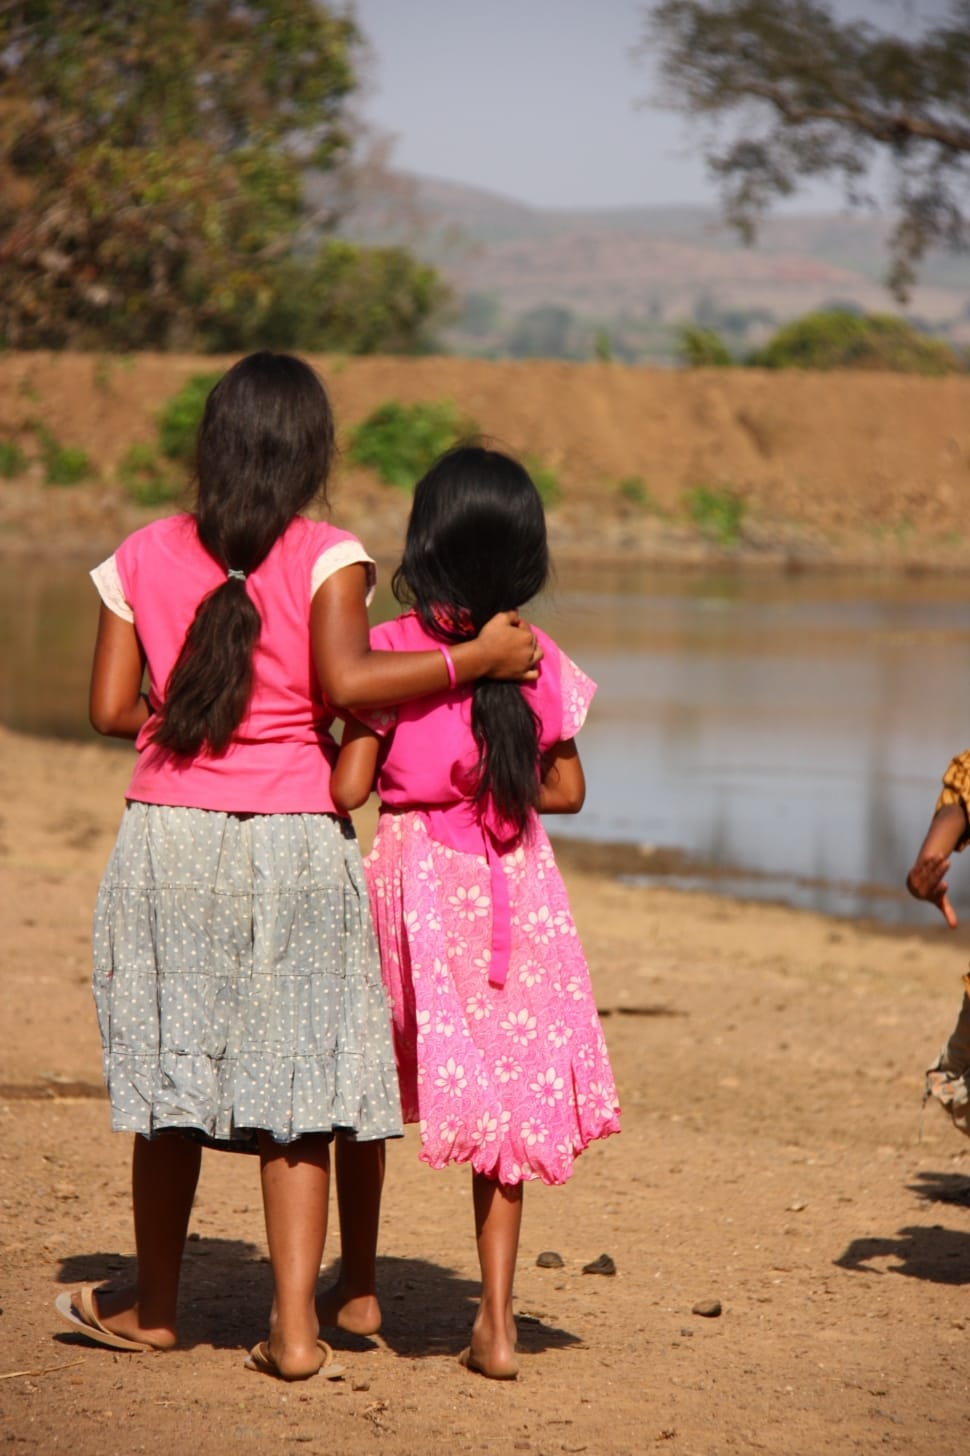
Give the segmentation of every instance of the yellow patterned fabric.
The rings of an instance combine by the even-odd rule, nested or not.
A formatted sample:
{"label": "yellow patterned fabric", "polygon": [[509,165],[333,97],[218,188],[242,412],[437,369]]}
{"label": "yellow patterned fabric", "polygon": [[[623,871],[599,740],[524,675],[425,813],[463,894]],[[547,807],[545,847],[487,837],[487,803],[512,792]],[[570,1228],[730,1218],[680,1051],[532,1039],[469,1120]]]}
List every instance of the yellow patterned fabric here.
{"label": "yellow patterned fabric", "polygon": [[[943,787],[936,804],[936,813],[945,806],[957,804],[962,805],[969,827],[970,825],[970,749],[952,759],[943,776]],[[956,846],[957,851],[962,851],[970,841],[970,826]]]}

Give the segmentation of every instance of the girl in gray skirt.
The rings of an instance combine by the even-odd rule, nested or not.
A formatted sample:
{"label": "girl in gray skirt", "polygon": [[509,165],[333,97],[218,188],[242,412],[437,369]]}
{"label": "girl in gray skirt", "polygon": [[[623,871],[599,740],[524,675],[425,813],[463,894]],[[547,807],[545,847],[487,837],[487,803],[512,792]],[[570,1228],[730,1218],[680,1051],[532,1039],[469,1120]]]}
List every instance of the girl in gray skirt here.
{"label": "girl in gray skirt", "polygon": [[312,1376],[330,1363],[313,1304],[326,1233],[330,1140],[339,1130],[349,1146],[372,1149],[359,1168],[379,1176],[381,1139],[401,1133],[400,1111],[387,1014],[354,829],[330,797],[334,712],[398,702],[480,676],[531,678],[540,649],[514,612],[495,617],[475,640],[451,648],[452,665],[440,651],[371,652],[367,608],[375,567],[356,537],[302,514],[324,492],[333,454],[333,418],[324,388],[309,366],[290,356],[257,352],[232,367],[210,394],[197,440],[197,510],[155,522],[129,536],[93,574],[102,602],[91,684],[90,717],[98,733],[134,740],[137,756],[120,831],[99,892],[94,930],[94,987],[114,1129],[133,1133],[133,1205],[138,1277],[133,1288],[63,1293],[57,1305],[69,1322],[97,1343],[135,1352],[175,1345],[178,1279],[203,1144],[258,1150],[274,1294],[268,1338],[249,1353],[248,1367],[289,1380]]}

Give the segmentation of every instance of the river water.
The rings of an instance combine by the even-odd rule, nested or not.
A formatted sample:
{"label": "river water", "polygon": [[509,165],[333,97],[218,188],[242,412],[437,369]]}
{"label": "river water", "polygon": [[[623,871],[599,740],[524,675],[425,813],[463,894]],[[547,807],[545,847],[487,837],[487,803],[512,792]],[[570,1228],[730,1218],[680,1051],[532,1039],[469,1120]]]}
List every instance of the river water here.
{"label": "river water", "polygon": [[[578,817],[554,826],[573,837],[683,850],[699,866],[676,882],[848,914],[870,914],[887,921],[932,922],[933,913],[901,893],[899,885],[931,814],[940,774],[950,756],[970,744],[970,594],[960,578],[804,575],[681,574],[640,568],[564,575],[531,613],[598,682],[600,691],[579,741],[588,779],[587,806]],[[68,737],[89,737],[85,714],[86,682],[98,604],[83,562],[32,562],[6,561],[0,584],[0,721],[21,731]],[[955,901],[970,908],[970,875],[955,862]],[[375,621],[395,610],[385,593],[375,604]]]}

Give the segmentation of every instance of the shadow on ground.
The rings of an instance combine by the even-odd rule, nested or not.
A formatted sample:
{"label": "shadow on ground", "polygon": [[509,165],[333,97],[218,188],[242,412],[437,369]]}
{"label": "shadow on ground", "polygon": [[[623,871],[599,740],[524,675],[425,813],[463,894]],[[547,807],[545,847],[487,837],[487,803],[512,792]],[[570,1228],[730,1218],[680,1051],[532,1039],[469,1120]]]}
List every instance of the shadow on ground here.
{"label": "shadow on ground", "polygon": [[[253,1245],[243,1241],[189,1236],[180,1288],[179,1343],[182,1349],[204,1344],[217,1349],[247,1348],[265,1336],[272,1297],[272,1278],[267,1258]],[[378,1285],[384,1320],[379,1342],[398,1355],[411,1358],[457,1354],[467,1345],[479,1293],[479,1284],[446,1267],[421,1259],[386,1257],[378,1259]],[[70,1289],[87,1284],[108,1288],[131,1284],[135,1277],[135,1259],[131,1256],[104,1251],[69,1256],[62,1261],[57,1281]],[[583,1343],[581,1337],[529,1316],[519,1320],[519,1346],[529,1354]],[[336,1350],[361,1351],[377,1348],[379,1341],[333,1329],[321,1331]],[[55,1336],[63,1344],[86,1344],[85,1336],[66,1327]]]}
{"label": "shadow on ground", "polygon": [[[837,1266],[852,1271],[873,1274],[897,1274],[934,1283],[950,1285],[970,1284],[970,1229],[950,1229],[940,1224],[904,1226],[893,1237],[870,1237],[853,1240],[842,1255],[834,1261]],[[970,1208],[970,1180],[957,1174],[927,1172],[918,1174],[918,1182],[909,1187],[926,1201]],[[884,1260],[893,1261],[886,1267],[875,1267]]]}

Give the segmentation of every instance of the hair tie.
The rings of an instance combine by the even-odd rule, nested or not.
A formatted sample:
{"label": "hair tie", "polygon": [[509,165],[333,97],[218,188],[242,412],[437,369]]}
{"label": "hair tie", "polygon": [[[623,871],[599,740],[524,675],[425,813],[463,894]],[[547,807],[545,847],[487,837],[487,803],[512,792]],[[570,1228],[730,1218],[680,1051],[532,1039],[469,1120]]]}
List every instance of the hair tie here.
{"label": "hair tie", "polygon": [[246,581],[246,572],[242,570],[233,568],[227,568],[227,579]]}

